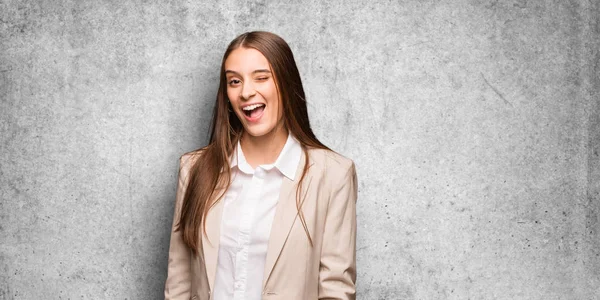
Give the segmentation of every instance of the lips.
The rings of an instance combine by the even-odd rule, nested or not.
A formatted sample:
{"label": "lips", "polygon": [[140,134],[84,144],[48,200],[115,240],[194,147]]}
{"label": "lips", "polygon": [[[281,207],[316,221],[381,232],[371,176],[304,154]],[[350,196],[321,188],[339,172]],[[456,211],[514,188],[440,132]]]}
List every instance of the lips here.
{"label": "lips", "polygon": [[254,104],[243,107],[242,110],[245,116],[245,117],[248,121],[255,122],[259,120],[262,116],[264,112],[266,105],[261,103],[256,103],[258,104]]}

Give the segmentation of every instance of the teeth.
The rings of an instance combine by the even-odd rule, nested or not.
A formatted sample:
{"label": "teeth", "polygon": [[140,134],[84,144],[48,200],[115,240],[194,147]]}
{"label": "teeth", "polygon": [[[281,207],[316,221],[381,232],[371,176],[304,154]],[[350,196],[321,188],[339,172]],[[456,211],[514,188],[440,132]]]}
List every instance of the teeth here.
{"label": "teeth", "polygon": [[262,106],[265,104],[252,104],[254,105],[247,106],[242,109],[246,111],[254,110],[254,109]]}

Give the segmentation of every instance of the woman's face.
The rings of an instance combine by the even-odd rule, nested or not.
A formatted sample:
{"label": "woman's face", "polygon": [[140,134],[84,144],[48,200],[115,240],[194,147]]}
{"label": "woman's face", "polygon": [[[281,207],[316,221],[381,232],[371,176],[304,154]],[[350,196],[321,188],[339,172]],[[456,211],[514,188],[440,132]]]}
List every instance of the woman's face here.
{"label": "woman's face", "polygon": [[225,66],[227,85],[227,95],[234,111],[243,125],[246,132],[252,136],[257,137],[265,136],[272,133],[276,133],[280,126],[283,116],[280,97],[276,85],[274,76],[269,63],[264,55],[256,49],[239,47],[231,52],[225,62]]}

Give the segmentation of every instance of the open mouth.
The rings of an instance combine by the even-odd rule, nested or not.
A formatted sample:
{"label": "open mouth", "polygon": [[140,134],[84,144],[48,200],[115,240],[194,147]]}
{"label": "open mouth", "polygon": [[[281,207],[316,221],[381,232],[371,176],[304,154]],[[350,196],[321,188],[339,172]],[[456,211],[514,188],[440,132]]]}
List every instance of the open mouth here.
{"label": "open mouth", "polygon": [[243,110],[242,108],[244,114],[250,119],[254,119],[261,116],[265,108],[265,104],[255,104],[244,107]]}

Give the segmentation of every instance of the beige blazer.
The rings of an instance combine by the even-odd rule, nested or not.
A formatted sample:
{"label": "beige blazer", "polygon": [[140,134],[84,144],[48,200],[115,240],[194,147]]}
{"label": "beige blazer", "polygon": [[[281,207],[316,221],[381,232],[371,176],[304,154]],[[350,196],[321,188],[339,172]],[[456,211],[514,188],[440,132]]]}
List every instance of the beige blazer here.
{"label": "beige blazer", "polygon": [[[294,181],[284,177],[270,235],[264,273],[262,299],[268,300],[347,299],[355,299],[356,263],[356,216],[357,178],[353,161],[329,150],[309,150],[309,168],[303,183],[301,194],[303,201],[302,210],[314,246],[310,245],[296,208],[296,187],[304,166],[304,153],[300,161]],[[206,300],[213,299],[211,292],[214,286],[220,235],[220,226],[223,207],[221,200],[209,210],[206,222],[207,235],[201,234],[201,248],[198,255],[194,255],[183,242],[181,232],[172,230],[170,244],[168,263],[168,274],[165,286],[165,299],[191,299]],[[173,228],[179,219],[181,206],[187,185],[187,177],[192,161],[190,154],[184,154],[180,160],[179,181],[177,189]]]}

